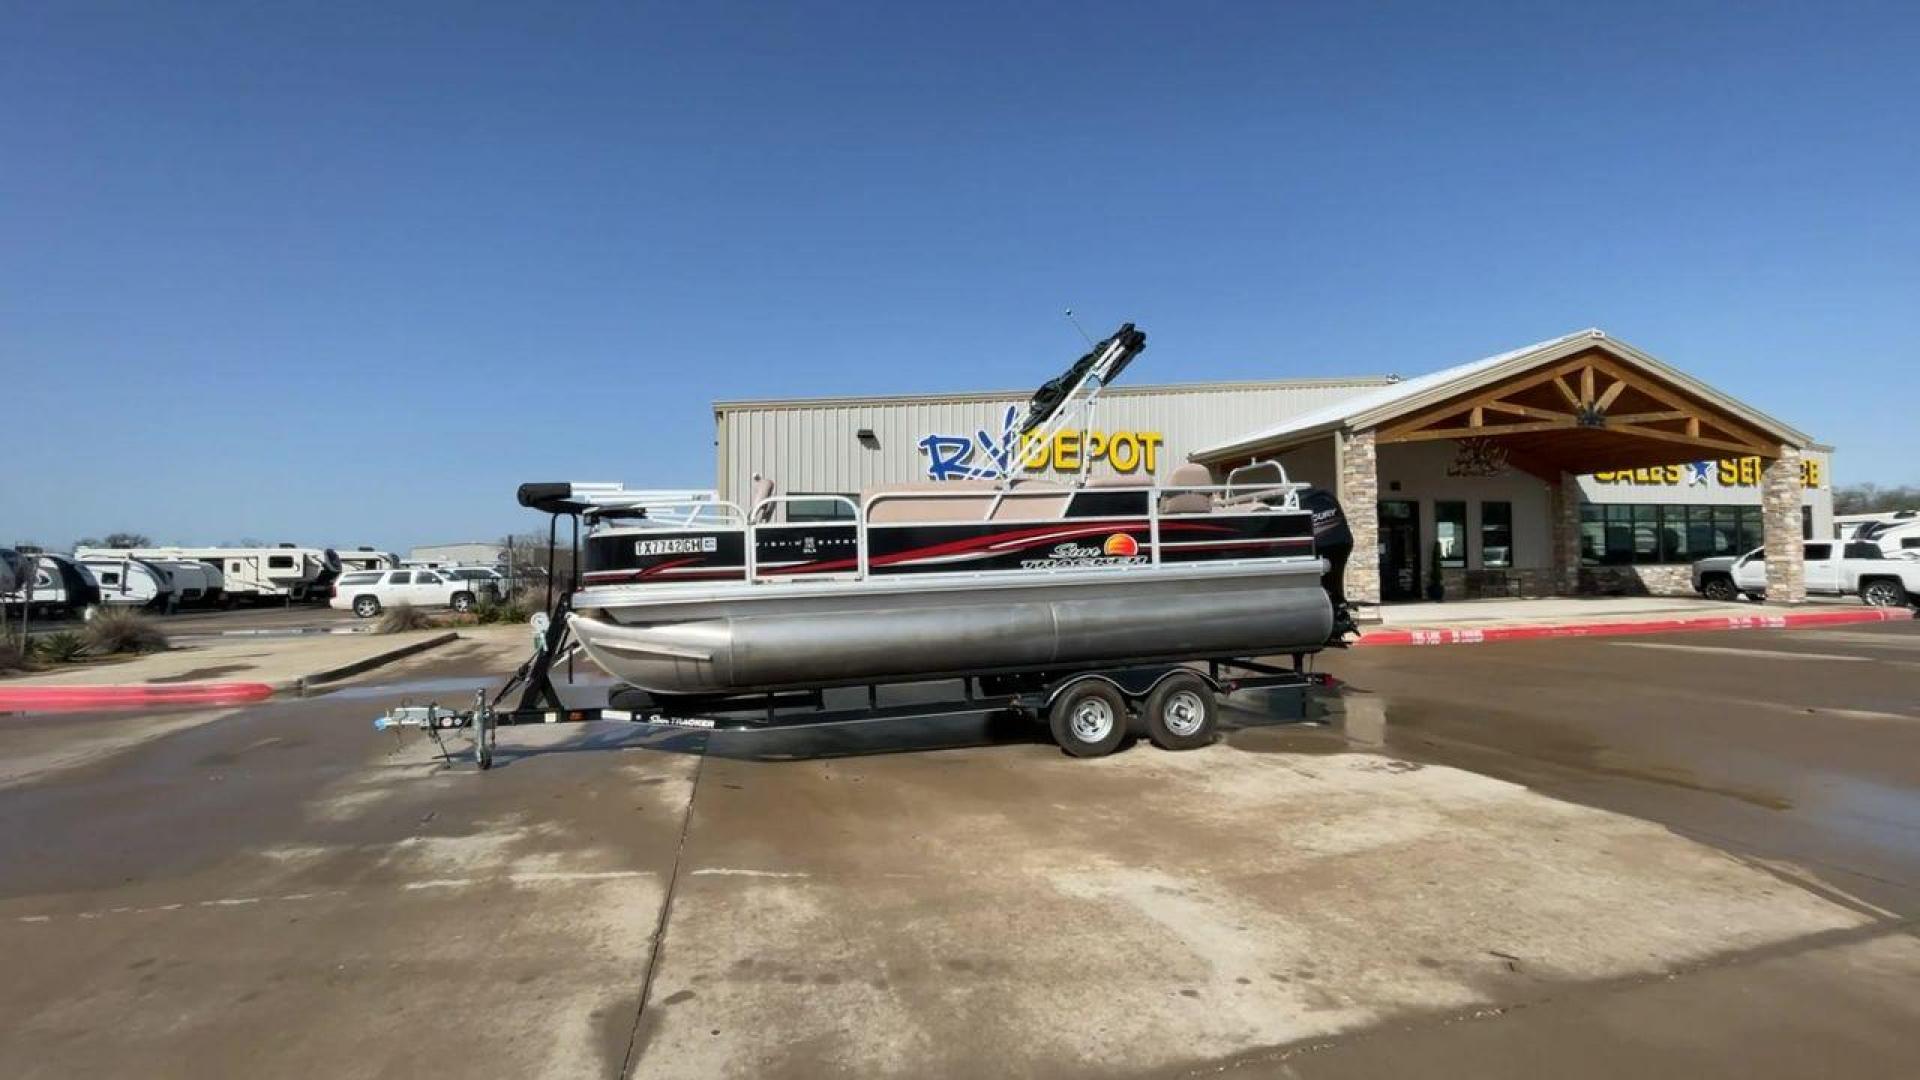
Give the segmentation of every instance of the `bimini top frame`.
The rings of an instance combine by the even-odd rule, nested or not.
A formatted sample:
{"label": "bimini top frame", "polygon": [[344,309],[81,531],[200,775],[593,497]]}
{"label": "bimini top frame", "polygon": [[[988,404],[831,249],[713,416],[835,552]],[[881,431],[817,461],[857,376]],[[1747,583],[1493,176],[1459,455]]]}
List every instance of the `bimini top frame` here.
{"label": "bimini top frame", "polygon": [[[1097,344],[1059,376],[1042,385],[1031,398],[1027,415],[1016,433],[1011,424],[1003,433],[1001,445],[1010,448],[999,462],[1001,487],[1010,487],[1017,478],[1027,445],[1044,445],[1076,418],[1083,429],[1091,429],[1097,400],[1102,390],[1113,382],[1145,347],[1146,335],[1131,323],[1125,323],[1111,336]],[[1083,460],[1080,478],[1084,481],[1092,462]]]}

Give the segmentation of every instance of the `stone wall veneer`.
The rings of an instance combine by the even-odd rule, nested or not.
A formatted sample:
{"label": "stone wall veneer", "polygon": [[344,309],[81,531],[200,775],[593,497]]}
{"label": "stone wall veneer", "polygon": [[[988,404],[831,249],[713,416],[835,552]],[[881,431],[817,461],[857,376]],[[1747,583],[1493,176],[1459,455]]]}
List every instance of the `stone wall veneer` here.
{"label": "stone wall veneer", "polygon": [[1780,455],[1767,466],[1762,479],[1761,502],[1764,552],[1767,580],[1767,601],[1771,603],[1800,604],[1806,599],[1801,511],[1802,499],[1802,454],[1797,448],[1782,447]]}
{"label": "stone wall veneer", "polygon": [[1350,602],[1378,604],[1380,599],[1378,488],[1377,454],[1374,433],[1370,431],[1337,433],[1338,487],[1336,494],[1353,535],[1354,545],[1344,576],[1345,590]]}

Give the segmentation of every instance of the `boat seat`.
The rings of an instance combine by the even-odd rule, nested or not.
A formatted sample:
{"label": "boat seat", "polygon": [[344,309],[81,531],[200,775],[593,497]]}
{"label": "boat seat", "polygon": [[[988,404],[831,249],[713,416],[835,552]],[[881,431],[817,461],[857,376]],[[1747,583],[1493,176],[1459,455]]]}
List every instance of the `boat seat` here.
{"label": "boat seat", "polygon": [[747,511],[753,524],[766,523],[774,518],[778,504],[761,505],[763,501],[774,496],[777,486],[770,480],[757,473],[752,478],[751,496]]}
{"label": "boat seat", "polygon": [[[889,497],[870,506],[867,517],[868,524],[915,522],[986,521],[988,511],[998,493],[996,482],[989,480],[958,480],[895,485],[862,491],[861,504],[866,507],[868,498],[880,495]],[[967,492],[965,496],[947,494],[943,497],[934,497],[935,493],[950,493]],[[924,492],[926,497],[913,497]]]}
{"label": "boat seat", "polygon": [[1205,466],[1192,463],[1185,463],[1176,467],[1169,476],[1165,493],[1160,496],[1159,512],[1162,516],[1209,513],[1213,508],[1213,500],[1210,493],[1203,491],[1179,491],[1182,486],[1206,486],[1212,484],[1212,478]]}
{"label": "boat seat", "polygon": [[1015,481],[1012,487],[992,510],[992,521],[1056,520],[1065,516],[1072,494],[1072,489],[1055,481],[1024,478]]}

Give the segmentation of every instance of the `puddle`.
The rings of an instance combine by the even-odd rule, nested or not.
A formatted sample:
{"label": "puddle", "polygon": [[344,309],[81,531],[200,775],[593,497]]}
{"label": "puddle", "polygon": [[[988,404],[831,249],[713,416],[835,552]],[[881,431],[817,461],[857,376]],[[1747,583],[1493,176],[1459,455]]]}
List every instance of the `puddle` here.
{"label": "puddle", "polygon": [[322,696],[336,700],[358,700],[394,696],[425,696],[442,695],[442,704],[453,704],[456,698],[469,698],[473,691],[493,688],[503,681],[502,677],[489,676],[481,677],[448,677],[351,686],[309,693],[309,697]]}
{"label": "puddle", "polygon": [[[1226,742],[1236,749],[1254,753],[1329,754],[1383,750],[1388,742],[1387,708],[1384,699],[1371,694],[1346,691],[1330,702],[1316,698],[1305,719],[1279,723],[1270,721],[1239,727],[1228,734]],[[1233,718],[1244,723],[1243,716]]]}

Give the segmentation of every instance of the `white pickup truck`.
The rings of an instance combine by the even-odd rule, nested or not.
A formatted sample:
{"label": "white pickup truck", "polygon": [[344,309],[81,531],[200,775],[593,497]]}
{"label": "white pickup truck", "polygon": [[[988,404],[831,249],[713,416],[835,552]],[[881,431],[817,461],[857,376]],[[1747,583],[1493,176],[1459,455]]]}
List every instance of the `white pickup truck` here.
{"label": "white pickup truck", "polygon": [[[1862,542],[1815,542],[1804,544],[1806,592],[1814,595],[1858,595],[1871,606],[1903,606],[1920,602],[1920,560],[1902,557],[1887,558],[1877,544]],[[1692,566],[1692,579],[1695,590],[1709,599],[1729,601],[1743,596],[1756,599],[1765,595],[1766,573],[1763,550],[1758,548],[1739,557],[1723,556],[1700,560]]]}

